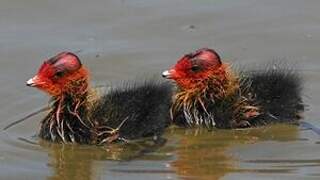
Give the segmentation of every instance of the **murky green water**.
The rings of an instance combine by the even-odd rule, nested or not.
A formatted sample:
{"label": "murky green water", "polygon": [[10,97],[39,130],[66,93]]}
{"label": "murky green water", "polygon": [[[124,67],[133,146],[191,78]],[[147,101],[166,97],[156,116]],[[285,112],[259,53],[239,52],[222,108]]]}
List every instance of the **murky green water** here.
{"label": "murky green water", "polygon": [[[123,80],[141,78],[160,74],[171,65],[183,54],[201,47],[214,47],[229,62],[239,65],[248,64],[255,66],[260,63],[264,64],[275,58],[285,58],[289,62],[298,66],[305,79],[304,100],[309,105],[304,120],[320,127],[320,97],[317,93],[320,89],[320,63],[319,59],[320,31],[319,10],[320,2],[311,0],[304,1],[292,0],[243,0],[239,1],[225,0],[202,0],[196,1],[174,0],[112,0],[108,1],[100,0],[87,1],[83,0],[49,1],[31,0],[27,2],[22,0],[2,0],[0,4],[0,122],[1,128],[46,104],[48,97],[34,89],[26,87],[24,82],[33,75],[42,61],[62,50],[78,51],[83,62],[91,71],[91,78],[94,85],[116,85]],[[51,144],[40,140],[35,137],[40,120],[45,114],[40,114],[6,131],[0,133],[0,179],[159,179],[320,179],[320,143],[319,136],[309,130],[303,130],[298,127],[285,125],[243,130],[217,130],[209,132],[205,130],[169,128],[164,136],[168,141],[155,144],[150,141],[134,142],[127,146],[121,144],[108,147]]]}

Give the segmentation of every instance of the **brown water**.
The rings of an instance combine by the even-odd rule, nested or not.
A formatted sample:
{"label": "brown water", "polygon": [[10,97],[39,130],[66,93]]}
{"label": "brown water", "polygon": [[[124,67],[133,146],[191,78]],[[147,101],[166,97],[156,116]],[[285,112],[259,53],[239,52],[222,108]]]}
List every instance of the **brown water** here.
{"label": "brown water", "polygon": [[[217,49],[225,59],[236,64],[263,64],[275,58],[284,58],[292,64],[297,64],[305,78],[304,100],[309,106],[304,120],[320,127],[320,97],[318,93],[320,89],[320,63],[319,59],[320,31],[320,1],[314,0],[244,0],[240,1],[226,0],[199,0],[195,1],[177,0],[66,0],[47,1],[39,0],[1,0],[0,5],[0,124],[1,128],[46,104],[48,97],[36,90],[25,86],[24,82],[33,75],[44,58],[52,56],[62,50],[79,51],[84,64],[91,68],[93,84],[116,84],[122,80],[154,75],[160,75],[161,71],[169,67],[183,54],[201,47],[211,47]],[[291,126],[276,126],[238,131],[234,130],[218,130],[211,132],[200,130],[169,129],[166,134],[168,141],[164,144],[153,144],[149,142],[134,142],[128,146],[117,145],[106,147],[49,144],[33,137],[37,133],[39,121],[45,114],[40,114],[0,134],[0,179],[154,179],[299,179],[320,179],[320,143],[319,136],[310,131]]]}

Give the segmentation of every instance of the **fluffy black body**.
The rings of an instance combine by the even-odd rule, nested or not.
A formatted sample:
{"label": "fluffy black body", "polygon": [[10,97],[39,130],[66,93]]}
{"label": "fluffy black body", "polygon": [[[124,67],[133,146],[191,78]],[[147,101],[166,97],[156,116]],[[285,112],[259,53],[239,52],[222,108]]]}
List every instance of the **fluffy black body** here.
{"label": "fluffy black body", "polygon": [[301,120],[301,114],[304,110],[304,105],[302,97],[302,93],[303,87],[302,79],[298,72],[292,69],[288,68],[281,68],[269,68],[268,70],[253,72],[249,73],[249,78],[251,82],[250,91],[255,95],[254,97],[255,103],[262,109],[262,114],[252,120],[252,125],[264,125],[270,123],[297,123],[300,118]]}
{"label": "fluffy black body", "polygon": [[[169,112],[171,97],[171,86],[166,83],[148,81],[140,85],[129,85],[124,88],[117,88],[102,96],[94,102],[92,106],[88,107],[88,98],[85,94],[80,101],[84,102],[79,107],[75,107],[77,103],[71,95],[65,95],[60,116],[60,123],[56,123],[57,110],[59,106],[59,101],[53,102],[52,110],[44,119],[41,124],[40,137],[47,140],[58,142],[74,142],[86,144],[99,144],[108,143],[121,140],[129,140],[153,136],[159,136],[169,124]],[[76,112],[72,109],[77,109]]]}
{"label": "fluffy black body", "polygon": [[100,119],[104,116],[104,121],[103,123],[112,128],[117,128],[123,122],[119,130],[119,137],[126,139],[135,139],[144,137],[161,135],[170,122],[169,113],[168,115],[171,99],[171,86],[167,83],[160,84],[149,81],[141,85],[134,85],[119,89],[111,90],[111,92],[102,97],[100,101],[95,105],[92,116],[93,119]]}
{"label": "fluffy black body", "polygon": [[[204,119],[203,124],[202,125],[210,129],[214,127],[226,129],[233,128],[241,128],[261,126],[263,125],[275,123],[297,123],[301,117],[300,115],[304,110],[304,106],[301,93],[302,93],[302,81],[300,75],[295,71],[289,68],[277,67],[279,68],[269,68],[259,71],[245,71],[239,72],[239,79],[240,87],[233,95],[220,99],[212,100],[211,96],[203,97],[203,101],[206,106],[207,113],[202,106],[198,104],[191,110],[198,113],[198,118]],[[237,120],[243,118],[241,113],[244,111],[238,110],[244,105],[240,103],[245,100],[247,105],[258,108],[259,115],[237,122]],[[186,121],[184,112],[181,109],[174,118],[175,123],[180,126],[190,126]]]}

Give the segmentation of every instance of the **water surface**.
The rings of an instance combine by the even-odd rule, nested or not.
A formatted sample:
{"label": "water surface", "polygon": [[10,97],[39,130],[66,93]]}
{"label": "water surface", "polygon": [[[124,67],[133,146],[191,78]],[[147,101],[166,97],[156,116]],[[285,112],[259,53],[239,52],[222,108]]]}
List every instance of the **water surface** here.
{"label": "water surface", "polygon": [[[182,55],[200,47],[214,47],[226,61],[239,65],[248,64],[256,66],[274,59],[286,59],[289,63],[297,65],[305,80],[304,100],[308,105],[304,120],[320,127],[319,113],[320,109],[319,82],[320,76],[318,72],[320,68],[319,53],[320,36],[319,1],[311,0],[304,1],[292,0],[244,0],[240,1],[224,0],[200,0],[196,1],[174,0],[94,0],[90,1],[80,0],[66,0],[49,1],[31,0],[27,2],[22,0],[2,0],[0,8],[0,118],[0,127],[4,127],[11,122],[45,105],[48,100],[47,96],[34,89],[26,87],[24,82],[33,75],[44,59],[64,50],[78,52],[84,64],[90,68],[93,85],[115,85],[124,80],[142,78],[157,75],[170,66]],[[320,179],[320,146],[319,136],[312,132],[298,127],[284,125],[244,130],[216,130],[212,131],[171,128],[165,134],[166,142],[155,144],[151,142],[134,142],[128,146],[116,145],[109,147],[70,145],[60,145],[44,142],[34,137],[38,129],[39,123],[44,114],[40,114],[0,134],[0,179],[153,179]]]}

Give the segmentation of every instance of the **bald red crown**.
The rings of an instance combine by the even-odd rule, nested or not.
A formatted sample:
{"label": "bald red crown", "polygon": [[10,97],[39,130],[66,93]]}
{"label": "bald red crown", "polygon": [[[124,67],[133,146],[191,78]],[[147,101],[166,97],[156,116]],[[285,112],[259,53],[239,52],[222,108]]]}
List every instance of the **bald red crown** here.
{"label": "bald red crown", "polygon": [[199,65],[205,68],[211,68],[218,67],[222,64],[221,61],[220,57],[217,52],[212,49],[204,48],[202,49],[200,49],[192,53],[187,54],[179,60],[175,66],[175,68],[179,68],[184,69],[189,67],[192,65]]}
{"label": "bald red crown", "polygon": [[74,54],[70,52],[63,52],[45,61],[38,71],[38,74],[45,75],[52,75],[58,72],[61,73],[65,73],[74,71],[78,70],[81,66],[82,65],[79,58]]}

